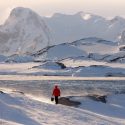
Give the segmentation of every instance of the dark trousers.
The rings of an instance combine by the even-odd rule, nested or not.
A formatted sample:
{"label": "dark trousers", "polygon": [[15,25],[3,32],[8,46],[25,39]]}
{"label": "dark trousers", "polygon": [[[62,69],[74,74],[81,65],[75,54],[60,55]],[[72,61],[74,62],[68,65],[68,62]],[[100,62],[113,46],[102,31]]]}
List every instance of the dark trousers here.
{"label": "dark trousers", "polygon": [[58,96],[55,96],[55,104],[58,104]]}

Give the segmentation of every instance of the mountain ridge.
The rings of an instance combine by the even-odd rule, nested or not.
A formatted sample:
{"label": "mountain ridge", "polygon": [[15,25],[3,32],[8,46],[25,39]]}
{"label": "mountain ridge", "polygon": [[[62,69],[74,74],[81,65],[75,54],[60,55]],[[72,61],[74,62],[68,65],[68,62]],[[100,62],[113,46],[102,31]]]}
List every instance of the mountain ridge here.
{"label": "mountain ridge", "polygon": [[[111,45],[115,45],[118,44],[118,46],[123,43],[124,43],[125,39],[125,33],[124,29],[125,25],[125,19],[121,17],[117,16],[110,20],[108,20],[103,17],[89,13],[81,12],[79,12],[73,15],[69,15],[56,13],[51,17],[47,18],[39,16],[37,13],[28,8],[18,7],[16,8],[15,8],[11,11],[10,15],[3,25],[0,26],[0,41],[1,45],[0,49],[0,53],[8,56],[16,54],[22,55],[25,54],[33,54],[40,51],[45,48],[49,46],[58,45],[64,43],[70,43],[81,40],[89,41],[89,42],[94,40],[102,43],[102,42],[106,44],[111,44],[110,40],[111,41],[113,41]],[[88,41],[87,44],[89,44]]]}
{"label": "mountain ridge", "polygon": [[56,41],[67,42],[71,42],[80,39],[88,37],[97,37],[110,41],[121,42],[119,43],[123,44],[125,40],[122,38],[125,36],[123,33],[125,29],[125,19],[122,17],[118,16],[112,17],[114,18],[109,19],[96,15],[89,13],[82,12],[78,12],[78,13],[67,15],[68,14],[63,14],[57,13],[50,17],[44,17],[44,19],[48,25],[52,30],[53,31],[53,35],[55,35],[55,39]]}
{"label": "mountain ridge", "polygon": [[18,54],[30,53],[34,52],[42,48],[43,47],[47,46],[48,42],[50,42],[52,39],[49,29],[44,21],[40,16],[31,10],[27,8],[17,7],[19,8],[15,8],[11,11],[10,15],[3,25],[0,28],[0,42],[3,41],[2,47],[0,48],[0,52],[4,54],[10,55],[20,53]]}

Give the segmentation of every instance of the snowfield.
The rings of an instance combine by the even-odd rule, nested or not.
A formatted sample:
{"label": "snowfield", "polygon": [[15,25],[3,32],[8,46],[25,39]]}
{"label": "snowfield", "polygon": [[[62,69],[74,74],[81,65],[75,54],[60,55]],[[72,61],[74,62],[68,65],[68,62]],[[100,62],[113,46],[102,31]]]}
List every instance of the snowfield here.
{"label": "snowfield", "polygon": [[56,105],[51,102],[49,98],[41,97],[44,95],[38,96],[32,95],[25,93],[24,94],[17,91],[13,91],[16,90],[11,88],[12,89],[1,88],[1,91],[5,92],[4,93],[0,93],[0,124],[11,125],[40,125],[67,125],[65,124],[72,125],[77,125],[75,124],[84,125],[124,125],[125,123],[125,103],[124,98],[125,100],[125,96],[124,94],[114,95],[108,96],[106,104],[101,102],[97,102],[86,97],[73,97],[72,100],[76,100],[82,103],[79,107],[73,107],[61,105],[62,104]]}
{"label": "snowfield", "polygon": [[101,62],[89,60],[84,60],[78,59],[77,61],[72,59],[67,59],[60,62],[53,61],[41,62],[36,62],[18,63],[0,63],[0,75],[25,75],[50,76],[64,76],[81,77],[124,77],[125,75],[125,64],[117,63],[111,63]]}

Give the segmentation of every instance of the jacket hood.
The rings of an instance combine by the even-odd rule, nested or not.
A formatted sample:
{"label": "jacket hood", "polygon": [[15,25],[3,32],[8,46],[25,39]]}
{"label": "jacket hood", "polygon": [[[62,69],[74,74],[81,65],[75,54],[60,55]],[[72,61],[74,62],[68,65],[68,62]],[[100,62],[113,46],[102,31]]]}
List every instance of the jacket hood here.
{"label": "jacket hood", "polygon": [[57,84],[56,86],[55,84],[55,88],[58,88]]}

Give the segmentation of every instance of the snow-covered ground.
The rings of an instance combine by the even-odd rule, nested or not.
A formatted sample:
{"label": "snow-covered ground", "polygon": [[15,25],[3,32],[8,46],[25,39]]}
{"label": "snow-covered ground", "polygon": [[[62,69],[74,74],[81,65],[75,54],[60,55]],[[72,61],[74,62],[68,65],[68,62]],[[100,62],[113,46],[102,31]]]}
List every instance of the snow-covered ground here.
{"label": "snow-covered ground", "polygon": [[30,75],[55,76],[66,76],[89,77],[100,77],[113,76],[118,77],[125,76],[125,64],[117,63],[109,63],[96,61],[90,60],[80,60],[82,59],[75,61],[72,59],[67,59],[62,61],[61,61],[66,67],[62,68],[62,65],[61,65],[56,62],[36,62],[18,63],[0,63],[0,74],[3,75]]}
{"label": "snow-covered ground", "polygon": [[[63,82],[65,81],[50,81],[52,82],[46,81],[28,81],[30,82],[22,81],[21,82],[15,81],[0,81],[0,90],[4,92],[5,93],[0,93],[0,124],[3,125],[58,125],[92,125],[124,125],[125,123],[125,94],[120,94],[121,90],[119,88],[121,87],[123,89],[125,85],[124,84],[124,80],[123,82],[119,81],[119,85],[115,82],[111,81],[107,82],[102,81],[96,82],[91,81],[87,82],[83,81],[84,82],[77,81],[67,82],[69,81]],[[60,104],[56,105],[50,101],[51,91],[55,82],[59,82],[60,87],[62,91],[62,96],[73,95],[73,98],[70,99],[73,100],[81,102],[81,104],[79,107],[75,107],[65,106]],[[94,86],[98,88],[104,85],[107,86],[108,84],[111,88],[111,85],[115,87],[119,90],[119,94],[114,94],[114,92],[110,92],[108,95],[107,99],[107,103],[103,103],[101,102],[95,101],[85,96],[88,89],[88,93],[90,89],[85,88],[90,84],[93,89],[92,91],[94,90]],[[85,89],[86,93],[81,93],[84,92],[82,89]],[[80,85],[84,85],[84,87],[82,86],[78,86]],[[80,87],[82,90],[79,91]],[[97,89],[95,92],[97,93]],[[105,93],[100,92],[103,94]],[[73,90],[75,89],[76,91]]]}

